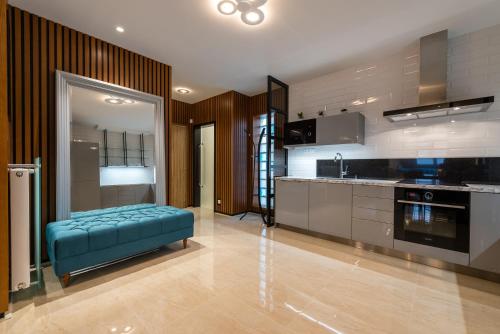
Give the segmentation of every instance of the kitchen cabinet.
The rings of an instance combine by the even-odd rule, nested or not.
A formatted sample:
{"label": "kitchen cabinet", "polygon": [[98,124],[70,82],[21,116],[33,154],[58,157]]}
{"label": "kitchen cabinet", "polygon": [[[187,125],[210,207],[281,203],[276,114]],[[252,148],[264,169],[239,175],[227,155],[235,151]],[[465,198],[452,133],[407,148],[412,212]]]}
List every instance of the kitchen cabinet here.
{"label": "kitchen cabinet", "polygon": [[393,225],[366,220],[359,219],[353,218],[352,223],[352,239],[358,241],[364,242],[372,245],[379,246],[387,248],[393,248]]}
{"label": "kitchen cabinet", "polygon": [[500,261],[499,257],[500,251],[500,194],[480,193],[471,193],[470,235],[470,266],[475,268],[493,272],[500,273]]}
{"label": "kitchen cabinet", "polygon": [[377,186],[355,185],[353,190],[352,227],[352,239],[370,244],[387,248],[393,248],[394,244],[394,233],[393,229],[394,219],[394,187]]}
{"label": "kitchen cabinet", "polygon": [[353,186],[346,184],[314,183],[310,183],[309,188],[309,230],[343,238],[351,239],[351,226],[352,198]]}
{"label": "kitchen cabinet", "polygon": [[306,230],[308,229],[309,197],[309,182],[291,181],[283,181],[277,180],[276,185],[275,211],[276,223],[299,228]]}

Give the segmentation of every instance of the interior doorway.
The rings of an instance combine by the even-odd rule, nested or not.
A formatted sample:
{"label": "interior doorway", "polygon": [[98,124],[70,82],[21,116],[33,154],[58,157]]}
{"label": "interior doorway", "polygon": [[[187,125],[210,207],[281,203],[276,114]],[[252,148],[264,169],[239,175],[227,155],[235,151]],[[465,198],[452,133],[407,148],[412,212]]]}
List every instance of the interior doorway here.
{"label": "interior doorway", "polygon": [[193,189],[193,203],[195,207],[199,207],[211,210],[214,210],[215,194],[215,124],[209,124],[198,126],[194,128],[194,138],[193,142],[194,146],[193,151],[194,155],[193,160]]}

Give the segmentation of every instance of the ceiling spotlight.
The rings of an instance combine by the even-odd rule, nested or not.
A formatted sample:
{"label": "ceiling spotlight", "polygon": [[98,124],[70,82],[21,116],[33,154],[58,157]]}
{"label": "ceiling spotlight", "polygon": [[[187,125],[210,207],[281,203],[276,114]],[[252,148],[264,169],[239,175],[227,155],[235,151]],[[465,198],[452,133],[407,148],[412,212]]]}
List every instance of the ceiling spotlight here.
{"label": "ceiling spotlight", "polygon": [[176,90],[179,94],[189,94],[191,91],[188,89],[184,88],[180,88]]}
{"label": "ceiling spotlight", "polygon": [[134,104],[135,102],[134,100],[128,99],[123,99],[123,102],[126,104]]}
{"label": "ceiling spotlight", "polygon": [[230,15],[234,14],[237,10],[237,6],[233,1],[225,0],[223,1],[221,1],[218,5],[218,9],[220,13],[226,15]]}
{"label": "ceiling spotlight", "polygon": [[243,22],[249,25],[257,25],[263,22],[265,18],[264,12],[258,8],[265,4],[268,0],[223,0],[218,3],[218,9],[221,14],[226,15],[231,15],[239,11],[241,14],[241,18]]}
{"label": "ceiling spotlight", "polygon": [[454,107],[453,110],[456,111],[460,110],[462,108],[458,107]]}
{"label": "ceiling spotlight", "polygon": [[116,28],[115,28],[117,32],[122,33],[126,30],[121,26],[116,26]]}
{"label": "ceiling spotlight", "polygon": [[251,10],[244,12],[241,17],[243,21],[244,22],[249,25],[256,25],[262,23],[264,19],[264,13],[259,9],[251,9]]}

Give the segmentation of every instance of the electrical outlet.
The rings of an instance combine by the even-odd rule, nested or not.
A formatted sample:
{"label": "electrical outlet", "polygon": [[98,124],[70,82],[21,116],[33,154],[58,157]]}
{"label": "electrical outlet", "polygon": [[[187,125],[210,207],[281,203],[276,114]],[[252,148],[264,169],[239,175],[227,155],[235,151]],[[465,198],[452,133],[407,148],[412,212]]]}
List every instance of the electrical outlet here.
{"label": "electrical outlet", "polygon": [[221,205],[221,201],[219,198],[217,201],[218,206],[219,205]]}

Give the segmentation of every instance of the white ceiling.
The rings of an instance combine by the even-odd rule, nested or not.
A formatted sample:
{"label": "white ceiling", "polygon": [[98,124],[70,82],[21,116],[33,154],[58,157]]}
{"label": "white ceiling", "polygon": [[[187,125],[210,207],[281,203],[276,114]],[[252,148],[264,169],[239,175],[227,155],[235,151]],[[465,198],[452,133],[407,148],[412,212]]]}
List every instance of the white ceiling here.
{"label": "white ceiling", "polygon": [[[11,4],[89,34],[171,65],[173,69],[173,87],[187,87],[193,90],[192,94],[180,95],[174,92],[174,98],[188,102],[195,102],[232,89],[250,95],[265,91],[267,74],[271,74],[286,82],[293,83],[391,53],[426,34],[448,28],[452,37],[500,23],[500,1],[493,0],[269,0],[263,9],[268,13],[265,22],[257,27],[245,26],[237,16],[221,16],[216,9],[217,0],[42,0],[9,0]],[[127,30],[122,35],[113,28],[120,24]]]}
{"label": "white ceiling", "polygon": [[[111,97],[98,91],[77,87],[71,87],[70,96],[70,106],[72,121],[74,123],[91,127],[96,127],[99,129],[107,129],[111,131],[152,134],[154,133],[154,105],[149,103],[138,101],[132,104],[126,104],[116,105],[105,102],[105,99]],[[112,97],[121,97],[115,95]]]}

